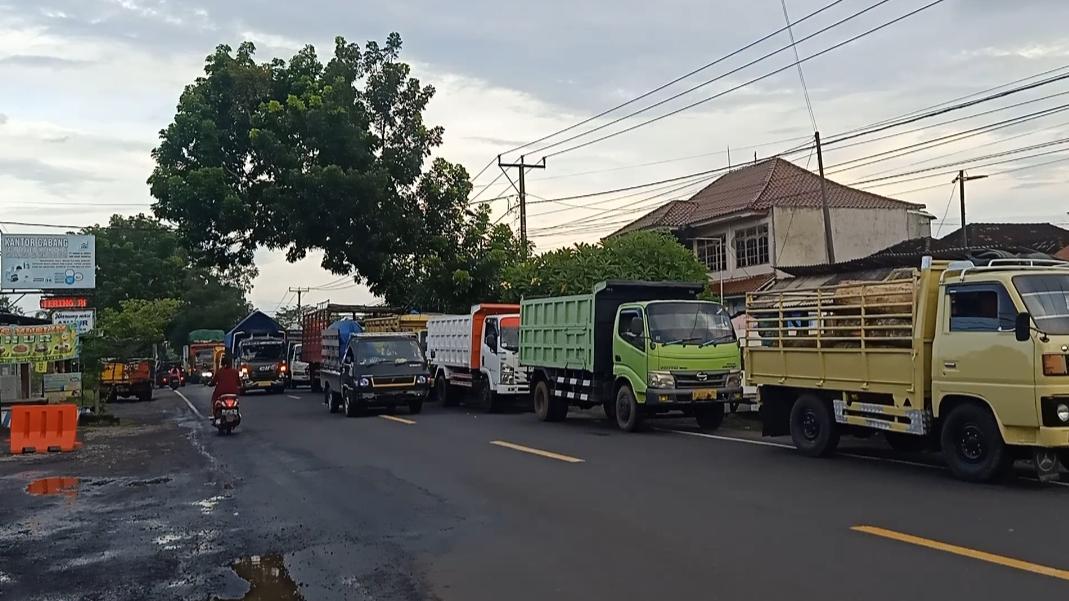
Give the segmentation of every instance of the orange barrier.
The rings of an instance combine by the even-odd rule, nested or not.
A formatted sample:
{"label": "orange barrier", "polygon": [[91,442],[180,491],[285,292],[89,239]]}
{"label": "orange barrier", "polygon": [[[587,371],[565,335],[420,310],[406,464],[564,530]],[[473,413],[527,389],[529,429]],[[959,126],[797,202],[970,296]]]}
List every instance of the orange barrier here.
{"label": "orange barrier", "polygon": [[11,407],[10,442],[10,450],[12,454],[57,451],[69,452],[76,449],[77,407],[73,404],[57,404],[55,405],[24,405]]}

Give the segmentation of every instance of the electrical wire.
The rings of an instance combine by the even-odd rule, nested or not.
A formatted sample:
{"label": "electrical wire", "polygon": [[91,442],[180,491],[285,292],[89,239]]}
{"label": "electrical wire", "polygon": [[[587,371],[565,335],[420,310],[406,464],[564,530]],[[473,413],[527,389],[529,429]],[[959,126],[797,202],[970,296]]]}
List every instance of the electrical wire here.
{"label": "electrical wire", "polygon": [[787,24],[786,28],[791,41],[791,45],[794,55],[805,102],[813,131],[819,131],[804,75],[797,46],[791,25],[786,0],[781,0],[781,4],[785,20]]}
{"label": "electrical wire", "polygon": [[[945,207],[941,221],[945,221],[950,207],[954,197],[957,190],[957,184],[953,182],[951,184],[951,192],[949,197],[946,203]],[[942,222],[933,236],[937,238],[942,228]]]}

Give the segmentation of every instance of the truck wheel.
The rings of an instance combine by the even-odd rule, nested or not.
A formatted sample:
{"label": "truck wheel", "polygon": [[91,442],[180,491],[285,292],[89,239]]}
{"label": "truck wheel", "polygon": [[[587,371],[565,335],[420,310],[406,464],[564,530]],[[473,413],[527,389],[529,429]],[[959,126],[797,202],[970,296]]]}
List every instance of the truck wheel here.
{"label": "truck wheel", "polygon": [[618,391],[616,397],[615,411],[617,424],[620,429],[627,432],[635,432],[641,429],[643,420],[642,409],[638,404],[629,385],[622,385]]}
{"label": "truck wheel", "polygon": [[809,394],[803,394],[795,402],[790,413],[790,432],[796,448],[805,455],[813,457],[819,457],[826,456],[834,452],[838,444],[840,434],[831,411],[827,404],[817,396]]}
{"label": "truck wheel", "polygon": [[721,426],[725,416],[725,406],[719,403],[714,405],[697,409],[695,415],[696,420],[700,429],[704,431],[712,432],[717,430]]}
{"label": "truck wheel", "polygon": [[532,399],[534,410],[538,418],[542,421],[552,421],[550,418],[550,406],[551,392],[547,383],[543,380],[537,383],[534,388],[532,394]]}
{"label": "truck wheel", "polygon": [[1011,466],[1013,459],[1003,440],[993,415],[985,408],[970,403],[957,406],[945,418],[941,432],[942,449],[949,468],[956,477],[973,482],[982,482],[989,481],[1007,472]]}
{"label": "truck wheel", "polygon": [[356,402],[352,398],[353,394],[352,391],[345,392],[344,389],[342,394],[343,400],[343,406],[345,417],[355,417],[361,414],[361,411]]}
{"label": "truck wheel", "polygon": [[447,380],[444,376],[440,375],[436,378],[435,385],[435,393],[437,398],[442,405],[446,407],[457,406],[457,401],[456,396],[453,392]]}
{"label": "truck wheel", "polygon": [[480,410],[487,413],[494,413],[497,409],[497,395],[492,391],[488,382],[482,382],[478,389],[478,405]]}
{"label": "truck wheel", "polygon": [[330,413],[337,413],[338,408],[335,402],[334,397],[329,385],[323,386],[324,392],[324,401],[327,406]]}

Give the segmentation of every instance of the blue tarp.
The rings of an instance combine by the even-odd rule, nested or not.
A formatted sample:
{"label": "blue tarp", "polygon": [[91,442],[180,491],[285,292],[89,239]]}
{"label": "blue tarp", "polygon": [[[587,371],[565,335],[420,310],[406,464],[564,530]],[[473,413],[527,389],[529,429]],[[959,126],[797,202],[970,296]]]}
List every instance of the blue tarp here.
{"label": "blue tarp", "polygon": [[344,357],[350,340],[353,335],[362,332],[363,330],[360,324],[354,320],[346,318],[333,322],[326,330],[338,333],[339,341],[339,360]]}
{"label": "blue tarp", "polygon": [[[284,331],[276,321],[261,311],[253,311],[236,325],[233,329],[226,333],[224,341],[228,352],[232,355],[236,355],[235,345],[240,339],[252,336],[274,336],[280,338],[284,336]],[[238,332],[243,334],[235,342],[235,336]]]}

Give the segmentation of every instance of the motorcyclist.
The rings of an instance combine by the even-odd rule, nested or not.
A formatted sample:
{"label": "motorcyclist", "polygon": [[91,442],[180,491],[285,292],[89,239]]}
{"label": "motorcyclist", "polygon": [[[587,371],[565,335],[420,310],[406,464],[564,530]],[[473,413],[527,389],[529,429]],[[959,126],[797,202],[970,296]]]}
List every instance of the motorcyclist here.
{"label": "motorcyclist", "polygon": [[215,382],[215,386],[212,397],[212,406],[214,411],[215,405],[220,396],[225,395],[239,395],[241,391],[241,381],[239,372],[233,367],[232,360],[229,356],[224,356],[221,360],[221,368],[214,374]]}
{"label": "motorcyclist", "polygon": [[169,371],[169,381],[174,382],[181,383],[181,369],[177,366],[172,366]]}

